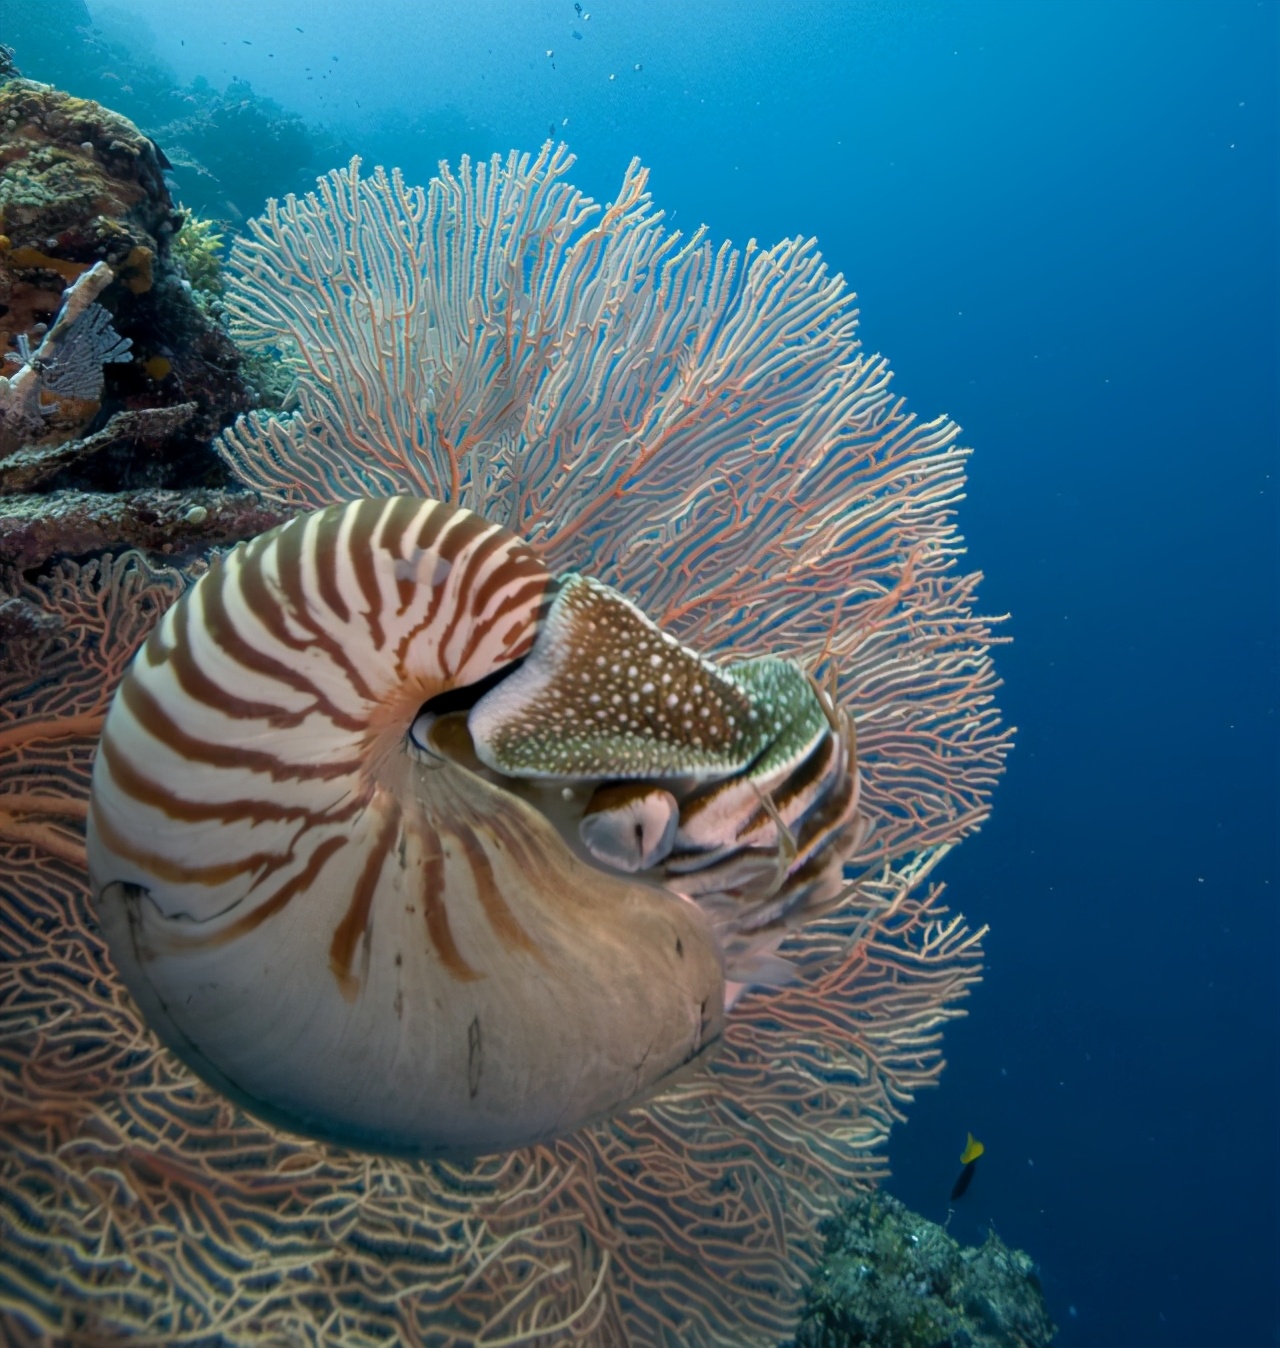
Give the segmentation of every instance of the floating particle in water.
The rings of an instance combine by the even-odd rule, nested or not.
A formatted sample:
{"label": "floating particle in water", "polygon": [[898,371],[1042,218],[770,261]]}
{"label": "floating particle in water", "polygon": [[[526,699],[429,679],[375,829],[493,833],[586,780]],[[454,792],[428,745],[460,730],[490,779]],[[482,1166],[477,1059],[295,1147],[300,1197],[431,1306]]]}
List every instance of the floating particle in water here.
{"label": "floating particle in water", "polygon": [[634,64],[633,69],[636,72],[640,72],[643,68],[642,64],[638,62]]}

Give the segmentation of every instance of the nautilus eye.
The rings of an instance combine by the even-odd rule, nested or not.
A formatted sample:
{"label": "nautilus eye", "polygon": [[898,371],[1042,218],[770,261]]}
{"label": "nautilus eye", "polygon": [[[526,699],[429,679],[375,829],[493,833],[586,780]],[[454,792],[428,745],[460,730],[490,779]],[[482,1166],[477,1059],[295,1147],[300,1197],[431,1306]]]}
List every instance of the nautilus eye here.
{"label": "nautilus eye", "polygon": [[593,856],[605,864],[627,872],[646,870],[656,865],[669,855],[676,838],[679,819],[679,804],[672,793],[656,785],[644,783],[621,783],[601,788],[594,792],[579,824],[579,835]]}
{"label": "nautilus eye", "polygon": [[403,497],[354,502],[302,517],[225,555],[163,618],[126,673],[108,716],[95,766],[87,840],[91,878],[112,955],[150,1024],[198,1073],[250,1109],[295,1130],[370,1148],[425,1154],[493,1151],[556,1135],[622,1107],[710,1048],[722,1030],[725,983],[718,938],[698,905],[584,859],[553,820],[473,755],[464,705],[531,653],[556,585],[534,553],[513,535],[467,511]]}

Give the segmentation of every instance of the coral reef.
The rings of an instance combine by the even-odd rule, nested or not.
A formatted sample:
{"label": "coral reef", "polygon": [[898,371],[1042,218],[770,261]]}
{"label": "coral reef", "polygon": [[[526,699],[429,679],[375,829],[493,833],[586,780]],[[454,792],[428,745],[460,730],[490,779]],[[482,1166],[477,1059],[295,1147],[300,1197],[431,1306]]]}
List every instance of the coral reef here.
{"label": "coral reef", "polygon": [[105,8],[92,16],[83,0],[42,0],[38,6],[23,0],[0,0],[0,29],[27,75],[119,110],[164,147],[170,161],[166,171],[180,198],[200,215],[239,225],[262,209],[268,196],[304,190],[330,165],[350,157],[351,148],[320,127],[309,125],[271,100],[258,95],[245,80],[232,80],[222,92],[200,78],[180,87],[172,71],[153,53],[149,30],[117,9]]}
{"label": "coral reef", "polygon": [[[209,446],[211,436],[260,398],[241,375],[242,360],[218,313],[216,236],[207,222],[189,221],[174,208],[164,181],[162,153],[128,121],[98,105],[20,78],[0,85],[0,342],[10,347],[0,387],[0,562],[31,569],[58,555],[85,556],[102,549],[142,546],[171,550],[233,541],[279,520],[283,513],[262,508],[251,494],[229,492],[227,472]],[[279,404],[278,375],[264,368],[261,382],[274,388],[264,405]],[[185,275],[188,263],[196,270],[201,289]]]}
{"label": "coral reef", "polygon": [[28,443],[46,439],[56,444],[66,443],[68,416],[74,421],[86,404],[95,410],[103,390],[105,365],[128,361],[131,342],[116,332],[107,311],[94,301],[115,278],[111,269],[99,261],[85,271],[66,289],[54,324],[45,328],[35,348],[25,332],[16,336],[16,351],[5,358],[19,367],[12,376],[0,376],[0,461]]}
{"label": "coral reef", "polygon": [[233,79],[222,93],[198,79],[184,95],[180,113],[154,127],[157,139],[167,147],[171,163],[170,173],[182,198],[198,212],[226,220],[240,228],[271,196],[308,187],[326,163],[342,151],[342,146],[269,99],[255,93],[247,81]]}
{"label": "coral reef", "polygon": [[172,237],[172,250],[197,295],[213,296],[220,295],[224,288],[222,268],[223,260],[224,237],[217,223],[200,217],[192,211],[183,210],[183,224]]}
{"label": "coral reef", "polygon": [[117,331],[132,342],[132,360],[108,370],[102,395],[58,408],[40,439],[45,442],[73,439],[86,432],[103,413],[195,402],[195,413],[161,458],[134,451],[127,441],[107,456],[98,456],[85,481],[65,483],[86,488],[169,486],[187,482],[218,486],[224,479],[207,452],[207,440],[252,401],[237,373],[239,356],[225,332],[201,312],[170,253],[171,235],[182,223],[164,182],[162,157],[153,143],[122,117],[99,106],[23,79],[0,86],[0,124],[7,128],[0,157],[0,336],[15,346],[20,336],[32,340],[60,309],[63,288],[99,261],[109,264],[117,279],[103,299]]}
{"label": "coral reef", "polygon": [[1050,1343],[1056,1330],[1049,1317],[1032,1260],[1023,1252],[1006,1247],[993,1230],[980,1248],[962,1247],[938,1226],[919,1217],[886,1193],[858,1195],[822,1227],[828,1240],[795,1337],[786,1348],[1039,1348]]}

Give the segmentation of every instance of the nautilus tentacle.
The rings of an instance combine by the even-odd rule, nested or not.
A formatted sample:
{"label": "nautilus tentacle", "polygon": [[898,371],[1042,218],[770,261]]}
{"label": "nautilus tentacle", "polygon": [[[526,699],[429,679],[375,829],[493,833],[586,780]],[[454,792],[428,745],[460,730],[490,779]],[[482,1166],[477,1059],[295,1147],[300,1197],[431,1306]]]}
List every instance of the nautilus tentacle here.
{"label": "nautilus tentacle", "polygon": [[227,554],[167,613],[126,674],[109,714],[95,767],[88,832],[90,871],[111,953],[151,1024],[199,1073],[249,1107],[295,1129],[367,1147],[425,1153],[498,1150],[569,1130],[646,1092],[714,1042],[723,1024],[724,978],[718,942],[702,910],[653,884],[594,866],[565,842],[554,821],[476,760],[450,699],[463,706],[532,649],[556,585],[531,550],[512,535],[466,511],[407,497],[354,502],[302,517]]}

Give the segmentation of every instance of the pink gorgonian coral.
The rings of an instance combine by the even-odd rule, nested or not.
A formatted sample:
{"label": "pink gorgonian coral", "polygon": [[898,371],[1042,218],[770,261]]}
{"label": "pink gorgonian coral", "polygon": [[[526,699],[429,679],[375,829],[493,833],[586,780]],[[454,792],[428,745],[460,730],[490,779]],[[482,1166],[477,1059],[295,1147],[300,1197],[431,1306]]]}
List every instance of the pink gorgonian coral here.
{"label": "pink gorgonian coral", "polygon": [[424,191],[356,165],[322,179],[316,194],[271,208],[233,252],[232,315],[241,341],[276,352],[297,374],[289,412],[241,418],[220,447],[243,482],[298,508],[406,492],[468,507],[530,542],[551,572],[588,572],[623,594],[687,647],[717,662],[778,654],[801,664],[853,723],[862,821],[838,903],[784,935],[792,983],[748,990],[728,1014],[721,1049],[707,1065],[635,1108],[567,1136],[474,1162],[390,1160],[312,1143],[252,1120],[163,1052],[112,972],[85,898],[79,843],[94,736],[128,655],[194,574],[152,569],[139,557],[62,570],[16,598],[54,619],[39,662],[13,662],[0,689],[0,861],[3,999],[0,1308],[14,1342],[121,1337],[150,1342],[767,1344],[789,1331],[818,1243],[814,1229],[844,1188],[883,1176],[882,1145],[906,1101],[941,1070],[939,1029],[978,974],[978,936],[943,908],[933,872],[948,848],[981,823],[1008,744],[994,707],[989,624],[971,613],[976,576],[958,573],[953,509],[964,484],[953,424],[916,421],[890,393],[886,362],[858,351],[852,297],[807,240],[739,251],[664,231],[635,164],[603,211],[564,182],[569,156],[549,146],[539,155],[447,170]]}

